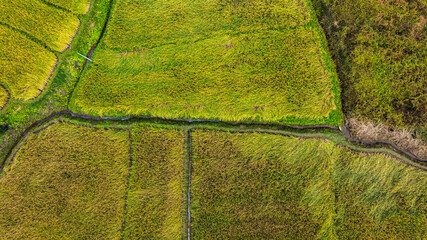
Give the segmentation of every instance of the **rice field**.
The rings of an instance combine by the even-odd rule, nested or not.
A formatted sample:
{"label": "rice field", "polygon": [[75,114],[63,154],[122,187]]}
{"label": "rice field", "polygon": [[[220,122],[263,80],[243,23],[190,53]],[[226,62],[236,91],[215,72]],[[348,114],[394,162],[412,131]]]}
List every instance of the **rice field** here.
{"label": "rice field", "polygon": [[114,129],[86,126],[60,122],[55,122],[30,135],[24,142],[17,153],[11,165],[7,166],[0,176],[0,226],[1,238],[10,239],[179,239],[184,235],[185,209],[185,161],[184,131],[150,127],[146,125],[137,125],[129,129]]}
{"label": "rice field", "polygon": [[132,139],[133,159],[129,184],[127,200],[127,209],[123,239],[181,239],[183,235],[184,227],[185,189],[183,181],[185,172],[184,165],[184,131],[172,130],[140,126],[132,129]]}
{"label": "rice field", "polygon": [[76,112],[100,116],[114,116],[143,115],[170,118],[210,119],[228,121],[248,121],[281,122],[296,124],[328,123],[332,125],[341,123],[339,110],[335,103],[331,80],[331,73],[325,69],[321,52],[318,33],[310,26],[287,30],[218,36],[188,44],[173,44],[152,48],[144,48],[132,51],[119,51],[106,48],[97,50],[93,58],[96,64],[90,66],[79,83],[73,96],[69,108]]}
{"label": "rice field", "polygon": [[0,24],[0,45],[2,49],[0,53],[0,83],[5,84],[10,90],[11,97],[14,99],[27,100],[34,98],[39,95],[44,88],[51,73],[57,62],[56,56],[45,48],[29,39],[24,35]]}
{"label": "rice field", "polygon": [[339,149],[333,164],[333,170],[334,188],[337,196],[336,207],[336,232],[339,239],[424,239],[426,235],[427,217],[427,175],[425,171],[406,166],[391,158],[380,155],[367,156],[360,153],[355,154],[351,152]]}
{"label": "rice field", "polygon": [[191,197],[192,227],[194,239],[216,239],[220,236],[225,239],[421,239],[425,234],[427,204],[426,203],[427,183],[426,173],[403,164],[385,155],[356,153],[337,146],[331,142],[313,139],[304,139],[263,134],[233,133],[209,131],[197,131],[193,133],[192,156],[193,161]]}
{"label": "rice field", "polygon": [[156,47],[167,44],[199,40],[211,37],[245,32],[301,26],[307,24],[310,19],[305,0],[245,0],[241,1],[225,0],[166,0],[162,1],[136,0],[117,0],[113,8],[111,22],[108,28],[105,42],[109,48],[131,50]]}
{"label": "rice field", "polygon": [[18,152],[12,165],[6,168],[0,180],[0,226],[1,238],[8,239],[119,239],[123,219],[129,159],[129,140],[127,131],[108,130],[67,124],[57,123],[40,132],[30,135]]}
{"label": "rice field", "polygon": [[21,1],[7,0],[2,0],[0,3],[0,22],[6,24],[24,32],[39,40],[53,50],[60,52],[64,51],[69,45],[77,30],[80,22],[78,18],[73,14],[47,5],[37,0],[25,0]]}
{"label": "rice field", "polygon": [[90,5],[90,0],[47,0],[45,1],[55,5],[71,11],[74,13],[79,14],[86,14],[89,9]]}

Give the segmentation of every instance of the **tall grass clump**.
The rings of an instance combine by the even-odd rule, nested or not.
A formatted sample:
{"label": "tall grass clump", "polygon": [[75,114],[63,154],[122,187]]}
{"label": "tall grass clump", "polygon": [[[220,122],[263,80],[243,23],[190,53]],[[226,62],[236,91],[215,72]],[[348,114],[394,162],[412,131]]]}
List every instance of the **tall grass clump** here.
{"label": "tall grass clump", "polygon": [[0,22],[7,24],[15,28],[25,32],[39,40],[55,51],[61,52],[66,49],[74,36],[80,23],[79,19],[71,13],[47,5],[37,0],[24,0],[20,1],[8,0],[2,0],[0,3]]}
{"label": "tall grass clump", "polygon": [[49,77],[57,61],[56,55],[47,50],[40,45],[32,41],[22,34],[14,31],[7,27],[0,25],[0,67],[0,83],[4,83],[10,90],[11,97],[15,99],[27,100],[38,96],[44,88]]}
{"label": "tall grass clump", "polygon": [[0,230],[2,239],[119,239],[124,213],[125,196],[129,161],[129,141],[127,131],[99,129],[63,123],[57,123],[41,131],[31,134],[25,141],[17,153],[12,164],[5,169],[0,180]]}
{"label": "tall grass clump", "polygon": [[60,7],[64,8],[73,12],[73,13],[80,14],[86,14],[89,9],[91,0],[45,0],[48,2]]}
{"label": "tall grass clump", "polygon": [[118,0],[114,5],[111,22],[107,31],[105,43],[110,47],[115,49],[132,50],[147,47],[154,47],[166,44],[193,41],[226,34],[236,34],[240,33],[300,26],[307,24],[311,19],[304,0],[242,0],[238,1],[230,0],[166,0],[162,1]]}
{"label": "tall grass clump", "polygon": [[327,239],[334,239],[332,216],[334,209],[333,205],[334,201],[329,171],[329,159],[334,149],[332,144],[313,139],[304,141],[289,137],[285,137],[263,134],[236,134],[220,132],[196,131],[193,135],[193,160],[191,201],[193,239],[312,239],[320,238]]}
{"label": "tall grass clump", "polygon": [[338,124],[339,119],[330,118],[331,113],[337,109],[331,87],[330,74],[325,71],[319,51],[318,35],[311,27],[284,31],[273,31],[232,36],[221,36],[190,44],[168,45],[156,48],[121,52],[105,49],[97,51],[93,58],[97,64],[90,66],[80,83],[73,96],[70,107],[74,111],[100,116],[145,115],[172,118],[189,118],[214,119],[228,121],[246,121],[289,122],[293,119],[307,119],[313,123],[321,123]]}
{"label": "tall grass clump", "polygon": [[132,129],[132,165],[128,189],[127,206],[123,239],[181,239],[184,234],[183,232],[184,220],[183,214],[185,207],[185,187],[183,182],[184,178],[184,132],[177,130],[172,130],[153,128],[145,126],[139,126]]}

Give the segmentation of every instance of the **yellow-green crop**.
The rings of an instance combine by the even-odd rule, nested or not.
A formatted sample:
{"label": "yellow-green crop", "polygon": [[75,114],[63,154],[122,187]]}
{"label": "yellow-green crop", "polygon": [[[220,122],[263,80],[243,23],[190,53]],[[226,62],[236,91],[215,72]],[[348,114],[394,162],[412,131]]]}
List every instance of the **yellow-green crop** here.
{"label": "yellow-green crop", "polygon": [[0,85],[0,110],[5,106],[10,96],[9,95],[8,91],[4,87]]}
{"label": "yellow-green crop", "polygon": [[85,14],[88,10],[90,6],[90,0],[46,0],[46,1],[55,5],[69,10],[77,14]]}
{"label": "yellow-green crop", "polygon": [[212,119],[228,121],[241,121],[250,120],[270,122],[287,122],[287,118],[308,119],[325,123],[336,124],[336,119],[330,120],[329,116],[337,107],[334,102],[330,74],[325,70],[320,53],[319,36],[310,26],[290,30],[219,36],[189,44],[172,44],[150,49],[141,49],[137,51],[117,51],[105,49],[97,51],[94,56],[95,65],[91,65],[79,84],[73,96],[70,107],[73,111],[101,116],[145,115],[172,118],[189,118]]}
{"label": "yellow-green crop", "polygon": [[197,131],[193,133],[192,155],[193,163],[191,197],[193,239],[216,239],[218,235],[225,239],[422,239],[425,235],[425,227],[427,223],[427,173],[404,164],[393,158],[380,154],[366,154],[353,152],[329,142],[316,139],[299,139],[291,137],[252,133],[230,133],[210,131]]}
{"label": "yellow-green crop", "polygon": [[32,41],[22,34],[12,30],[0,24],[0,67],[0,82],[8,86],[12,98],[26,100],[33,98],[39,95],[44,88],[49,77],[57,61],[56,56],[45,48],[38,44]]}
{"label": "yellow-green crop", "polygon": [[0,230],[2,239],[119,239],[124,213],[126,185],[128,177],[129,155],[129,147],[130,143],[127,131],[99,129],[68,124],[57,123],[40,132],[30,135],[16,155],[11,166],[6,168],[0,180]]}
{"label": "yellow-green crop", "polygon": [[37,0],[24,0],[20,1],[8,0],[2,0],[0,3],[0,22],[2,22],[25,32],[41,41],[52,49],[61,52],[67,48],[76,32],[79,25],[79,19],[71,13],[47,5]]}
{"label": "yellow-green crop", "polygon": [[166,44],[199,40],[211,37],[245,32],[301,26],[307,24],[311,18],[304,0],[184,0],[165,0],[161,1],[143,0],[117,0],[113,8],[111,22],[107,31],[105,43],[109,47],[130,50],[147,47],[153,47]]}
{"label": "yellow-green crop", "polygon": [[185,169],[184,166],[184,135],[182,131],[143,127],[135,127],[132,131],[132,165],[129,183],[126,217],[123,239],[182,239],[184,227],[184,219],[183,214],[185,207],[185,189],[183,181]]}

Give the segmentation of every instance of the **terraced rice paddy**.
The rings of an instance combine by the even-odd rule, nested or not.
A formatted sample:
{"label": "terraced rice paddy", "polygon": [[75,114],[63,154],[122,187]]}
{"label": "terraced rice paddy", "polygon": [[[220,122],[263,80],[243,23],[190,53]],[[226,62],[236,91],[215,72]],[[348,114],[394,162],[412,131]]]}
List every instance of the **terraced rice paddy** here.
{"label": "terraced rice paddy", "polygon": [[355,153],[338,147],[331,143],[313,139],[305,140],[288,137],[260,134],[239,134],[197,131],[193,135],[192,215],[193,219],[192,227],[194,239],[214,239],[218,236],[229,239],[335,239],[347,239],[351,238],[364,239],[422,239],[425,233],[423,226],[427,225],[426,206],[427,179],[425,172],[409,167],[381,154],[367,156],[361,153]]}
{"label": "terraced rice paddy", "polygon": [[90,0],[47,0],[45,1],[55,5],[71,11],[74,13],[79,14],[85,14],[89,10],[90,4]]}
{"label": "terraced rice paddy", "polygon": [[2,49],[0,52],[0,83],[6,85],[10,90],[11,97],[15,99],[26,100],[33,98],[39,95],[44,88],[51,72],[55,66],[57,61],[56,55],[29,39],[24,35],[0,24],[0,45]]}
{"label": "terraced rice paddy", "polygon": [[[199,1],[193,2],[181,1],[183,11],[194,17],[187,17],[171,5],[175,1],[155,2],[148,7],[148,3],[131,1],[119,1],[114,5],[111,22],[108,26],[103,48],[99,46],[93,57],[96,64],[90,66],[79,83],[69,107],[76,112],[100,116],[113,116],[144,115],[169,118],[191,118],[230,121],[247,121],[280,122],[295,124],[305,124],[322,123],[334,125],[341,122],[338,92],[333,72],[316,23],[310,20],[308,8],[303,1],[244,1],[237,3],[218,1],[209,1],[201,11],[196,10],[206,2]],[[180,21],[159,14],[169,8],[170,15],[176,13]],[[130,19],[140,19],[134,15],[152,20],[130,22]],[[126,29],[135,27],[137,33]],[[149,10],[140,12],[135,10],[141,8]],[[251,6],[251,11],[245,10],[245,6]],[[263,21],[259,20],[258,15],[264,16]],[[159,23],[155,29],[150,24]],[[125,17],[123,12],[127,12],[129,16]],[[173,20],[175,24],[167,24]],[[212,28],[204,26],[212,24]],[[180,27],[180,31],[172,30]],[[169,39],[177,40],[171,43]],[[146,33],[150,28],[151,34]]]}
{"label": "terraced rice paddy", "polygon": [[21,1],[7,0],[2,0],[0,3],[0,22],[6,24],[24,32],[39,40],[55,51],[62,52],[68,47],[78,28],[80,21],[74,14],[47,5],[37,0],[25,0]]}

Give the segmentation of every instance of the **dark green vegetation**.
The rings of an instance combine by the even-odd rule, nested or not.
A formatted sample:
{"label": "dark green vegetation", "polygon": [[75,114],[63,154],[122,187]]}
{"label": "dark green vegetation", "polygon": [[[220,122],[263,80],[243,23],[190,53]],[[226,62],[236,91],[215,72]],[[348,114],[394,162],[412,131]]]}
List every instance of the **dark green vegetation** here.
{"label": "dark green vegetation", "polygon": [[138,0],[117,0],[112,13],[111,24],[108,30],[105,42],[109,48],[125,50],[134,50],[142,48],[151,48],[167,44],[176,43],[191,42],[216,36],[233,35],[244,32],[250,32],[300,26],[307,24],[310,20],[310,15],[305,0],[245,0],[241,1],[227,0],[166,0],[162,1]]}
{"label": "dark green vegetation", "polygon": [[184,173],[184,135],[183,131],[154,128],[141,126],[142,127],[134,127],[132,131],[132,163],[127,200],[127,207],[123,239],[182,239],[184,222],[183,213],[185,208]]}
{"label": "dark green vegetation", "polygon": [[425,233],[423,226],[427,225],[426,206],[427,180],[425,172],[402,164],[382,154],[377,154],[368,156],[337,147],[335,144],[314,139],[304,140],[288,137],[260,134],[250,134],[197,131],[193,135],[193,145],[192,208],[194,239],[215,239],[219,236],[231,239],[315,239],[350,239],[381,239],[422,239]]}
{"label": "dark green vegetation", "polygon": [[40,132],[31,135],[16,154],[14,162],[5,170],[0,180],[0,225],[1,239],[119,239],[124,211],[124,203],[128,171],[129,152],[129,141],[127,131],[106,130],[67,124],[57,123]]}
{"label": "dark green vegetation", "polygon": [[64,8],[73,12],[73,13],[80,14],[85,14],[89,10],[90,4],[90,0],[45,0],[45,1],[53,4],[60,7]]}
{"label": "dark green vegetation", "polygon": [[386,1],[346,0],[314,0],[318,15],[327,34],[331,51],[336,64],[342,87],[343,112],[347,115],[353,115],[390,124],[420,127],[426,129],[427,109],[427,51],[427,1],[393,0]]}
{"label": "dark green vegetation", "polygon": [[[341,124],[339,104],[339,93],[334,71],[323,43],[323,38],[315,21],[310,19],[309,6],[299,1],[246,1],[238,2],[214,1],[206,3],[181,1],[182,8],[171,5],[174,1],[139,2],[133,1],[118,1],[113,7],[112,18],[102,45],[98,48],[93,57],[95,64],[89,66],[82,78],[70,102],[70,109],[75,112],[91,114],[97,116],[114,116],[143,115],[170,118],[193,118],[232,121],[248,121],[281,122],[295,124],[310,124],[321,123],[335,125]],[[159,14],[166,9],[175,17]],[[146,21],[134,21],[137,17],[151,19]],[[207,5],[200,12],[198,7],[203,4]],[[149,25],[161,22],[155,29]],[[138,11],[134,10],[144,8],[150,10]],[[268,16],[261,21],[259,16]],[[207,24],[213,28],[202,27]],[[190,15],[181,14],[181,10]],[[275,17],[279,12],[283,15]],[[179,31],[171,30],[179,27]]]}
{"label": "dark green vegetation", "polygon": [[24,35],[18,32],[14,31],[7,27],[0,25],[0,44],[1,48],[0,55],[0,83],[5,84],[10,90],[11,96],[15,99],[29,100],[38,96],[44,88],[57,62],[55,54],[49,51],[37,43],[29,39]]}
{"label": "dark green vegetation", "polygon": [[9,0],[2,0],[0,3],[0,22],[7,24],[36,38],[53,50],[61,52],[65,50],[68,46],[76,32],[79,25],[79,19],[71,13],[51,7],[37,0],[23,0],[19,1]]}

